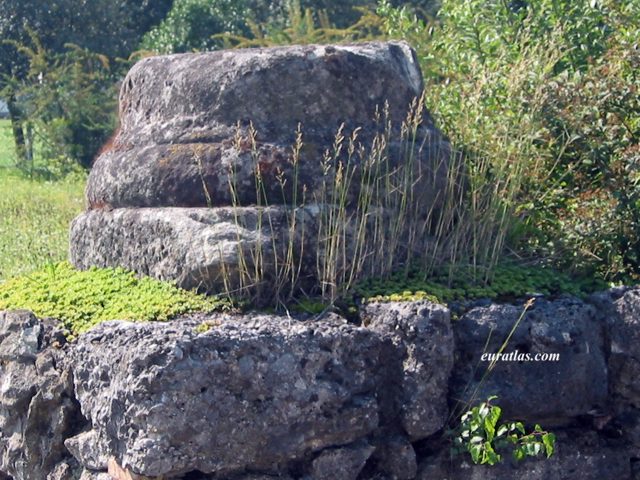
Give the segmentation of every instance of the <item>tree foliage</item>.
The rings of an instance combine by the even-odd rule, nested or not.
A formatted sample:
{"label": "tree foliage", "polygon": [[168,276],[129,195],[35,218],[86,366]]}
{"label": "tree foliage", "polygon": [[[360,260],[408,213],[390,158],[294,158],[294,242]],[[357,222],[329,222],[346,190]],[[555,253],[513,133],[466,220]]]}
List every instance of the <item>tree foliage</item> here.
{"label": "tree foliage", "polygon": [[380,21],[362,6],[359,11],[362,17],[355,23],[345,28],[340,28],[332,24],[327,11],[315,11],[310,8],[303,9],[299,0],[292,0],[287,7],[287,21],[283,23],[270,23],[258,24],[248,20],[250,31],[248,36],[226,33],[218,34],[214,38],[222,40],[224,48],[231,48],[268,47],[272,46],[296,44],[322,44],[351,42],[369,40],[379,35]]}
{"label": "tree foliage", "polygon": [[0,29],[4,38],[22,42],[29,41],[29,36],[25,27],[32,29],[38,36],[47,49],[57,52],[62,51],[67,43],[72,43],[81,47],[113,57],[119,56],[125,57],[134,50],[142,34],[163,18],[171,5],[171,0],[56,0],[44,2],[33,0],[0,0]]}
{"label": "tree foliage", "polygon": [[517,195],[503,207],[509,212],[510,248],[520,249],[520,255],[543,257],[568,268],[617,280],[639,277],[640,206],[638,141],[640,123],[637,37],[640,33],[640,4],[634,0],[577,2],[566,0],[544,0],[513,2],[494,0],[443,0],[437,24],[423,22],[408,8],[395,8],[383,0],[378,11],[388,36],[408,39],[418,50],[426,78],[429,108],[458,147],[466,152],[468,167],[489,174],[497,189],[501,178],[516,178]]}
{"label": "tree foliage", "polygon": [[[32,111],[41,109],[28,104],[28,98],[22,90],[25,82],[30,83],[34,78],[28,79],[39,66],[34,65],[35,56],[25,55],[33,43],[34,38],[49,55],[64,55],[71,44],[88,51],[104,55],[111,59],[128,56],[137,46],[143,33],[163,18],[171,4],[171,0],[53,0],[45,2],[37,0],[0,0],[0,90],[0,98],[6,99],[10,110],[17,150],[21,163],[26,163],[29,156],[26,140],[27,135],[23,126],[28,110]],[[60,94],[73,101],[79,90],[73,88]],[[88,135],[83,126],[78,126],[73,137]],[[86,154],[82,153],[78,158],[81,163],[87,164]],[[104,85],[100,83],[93,89],[99,91]],[[108,109],[113,102],[107,102],[102,108]],[[102,102],[99,95],[93,102]],[[67,119],[73,124],[73,115]],[[87,111],[86,116],[95,112]],[[59,83],[58,88],[65,87]]]}
{"label": "tree foliage", "polygon": [[141,45],[142,49],[149,50],[159,53],[173,53],[197,50],[209,50],[217,47],[221,44],[212,36],[225,32],[243,35],[249,34],[249,30],[245,20],[252,13],[261,21],[266,21],[270,11],[269,4],[260,1],[246,0],[175,0],[172,8],[161,24],[147,33],[144,38]]}
{"label": "tree foliage", "polygon": [[[163,22],[145,35],[141,48],[158,53],[173,53],[200,50],[209,50],[228,46],[221,39],[226,38],[244,39],[240,43],[244,46],[279,44],[286,42],[297,42],[302,36],[308,41],[332,41],[337,38],[349,38],[349,33],[343,33],[349,29],[353,38],[362,37],[354,34],[354,26],[359,24],[364,12],[376,10],[377,0],[348,0],[337,2],[330,0],[278,0],[271,2],[263,0],[175,0],[171,10]],[[418,11],[426,14],[435,12],[437,3],[432,0],[417,0],[412,2]],[[299,21],[303,16],[304,27]],[[312,30],[316,35],[306,34]],[[342,37],[334,32],[343,32]],[[307,30],[301,34],[301,27]]]}
{"label": "tree foliage", "polygon": [[[114,130],[116,122],[117,85],[116,80],[117,69],[113,68],[109,58],[69,43],[65,52],[57,53],[47,50],[34,36],[31,46],[21,46],[20,51],[29,60],[29,71],[21,85],[19,102],[35,138],[31,146],[38,149],[39,156],[46,161],[43,173],[49,176],[63,176],[76,170],[78,165],[88,169],[101,146]],[[29,155],[31,161],[22,166],[33,171],[33,156]]]}

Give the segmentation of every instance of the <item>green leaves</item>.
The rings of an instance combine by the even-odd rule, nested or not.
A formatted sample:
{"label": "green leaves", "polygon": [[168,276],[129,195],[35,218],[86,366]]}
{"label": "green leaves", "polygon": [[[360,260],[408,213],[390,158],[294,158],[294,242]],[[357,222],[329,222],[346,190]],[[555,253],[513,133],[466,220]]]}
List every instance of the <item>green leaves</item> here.
{"label": "green leaves", "polygon": [[167,16],[161,23],[146,34],[142,42],[142,48],[164,54],[197,50],[210,50],[220,46],[220,42],[210,38],[215,34],[226,32],[237,34],[246,34],[250,33],[244,19],[249,16],[250,1],[246,0],[175,0]]}
{"label": "green leaves", "polygon": [[94,53],[73,44],[66,44],[63,51],[49,50],[33,30],[29,30],[31,41],[16,45],[28,66],[28,70],[20,83],[16,85],[16,104],[21,110],[27,131],[31,131],[32,141],[28,143],[29,154],[16,165],[27,175],[39,174],[50,178],[61,178],[89,167],[103,144],[112,133],[116,125],[117,69],[105,55]]}
{"label": "green leaves", "polygon": [[540,425],[535,425],[533,432],[527,434],[524,425],[520,422],[513,422],[498,424],[502,411],[500,407],[490,403],[498,397],[492,396],[479,405],[472,408],[462,415],[460,425],[453,443],[453,453],[468,452],[474,464],[483,464],[494,465],[502,461],[502,452],[510,445],[512,449],[512,455],[515,460],[519,461],[528,456],[536,457],[545,452],[547,459],[554,453],[556,438],[554,434],[543,430]]}
{"label": "green leaves", "polygon": [[542,437],[542,441],[544,445],[547,458],[551,457],[553,455],[555,447],[555,443],[556,439],[555,434],[551,433],[545,433]]}
{"label": "green leaves", "polygon": [[528,456],[536,457],[544,452],[547,458],[552,456],[555,450],[555,444],[556,438],[553,433],[546,432],[538,425],[536,425],[534,430],[535,431],[528,435],[524,435],[524,429],[522,430],[523,436],[519,437],[515,443],[516,446],[513,452],[513,456],[515,460],[521,460]]}
{"label": "green leaves", "polygon": [[496,426],[499,419],[502,411],[500,407],[496,406],[491,406],[488,410],[483,422],[484,430],[485,430],[488,442],[492,442],[495,436],[496,430]]}

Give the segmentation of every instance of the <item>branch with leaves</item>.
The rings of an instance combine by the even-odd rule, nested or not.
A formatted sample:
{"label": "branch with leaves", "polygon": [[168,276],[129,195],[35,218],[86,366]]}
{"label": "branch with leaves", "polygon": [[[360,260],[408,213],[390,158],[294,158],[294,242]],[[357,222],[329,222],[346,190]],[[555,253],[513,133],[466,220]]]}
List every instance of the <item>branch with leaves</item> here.
{"label": "branch with leaves", "polygon": [[536,424],[533,431],[527,433],[522,422],[516,422],[498,423],[503,410],[498,406],[491,403],[498,396],[491,396],[484,402],[466,412],[461,418],[461,422],[455,433],[453,453],[458,454],[468,451],[474,464],[483,464],[494,465],[502,461],[504,452],[510,450],[514,459],[518,461],[523,460],[526,456],[536,457],[543,453],[548,458],[552,456],[555,450],[556,436],[552,433],[544,430],[540,425]]}

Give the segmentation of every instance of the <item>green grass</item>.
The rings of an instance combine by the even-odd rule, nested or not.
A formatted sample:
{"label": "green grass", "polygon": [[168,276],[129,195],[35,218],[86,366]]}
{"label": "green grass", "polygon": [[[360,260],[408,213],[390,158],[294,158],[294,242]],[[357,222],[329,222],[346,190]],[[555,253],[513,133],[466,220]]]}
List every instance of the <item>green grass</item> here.
{"label": "green grass", "polygon": [[0,310],[9,309],[26,309],[32,311],[40,318],[50,317],[59,319],[72,335],[84,332],[102,321],[115,319],[135,321],[165,321],[182,314],[197,312],[208,312],[230,308],[230,304],[225,301],[179,289],[171,284],[146,277],[139,278],[135,273],[120,268],[112,269],[103,269],[93,268],[87,271],[77,271],[67,261],[55,264],[50,264],[41,269],[30,274],[13,278],[0,285]]}
{"label": "green grass", "polygon": [[138,278],[134,273],[119,269],[92,269],[88,271],[77,271],[67,262],[69,222],[84,209],[83,191],[86,178],[75,176],[62,181],[46,182],[25,178],[15,167],[15,152],[9,121],[0,120],[0,309],[25,309],[33,311],[39,317],[52,317],[60,320],[72,335],[84,332],[100,321],[118,319],[138,321],[167,320],[178,315],[198,311],[208,312],[229,306],[224,302],[179,289],[170,284],[147,278]]}
{"label": "green grass", "polygon": [[14,166],[16,162],[15,155],[15,151],[11,129],[10,121],[5,119],[0,119],[0,170],[0,176],[5,167],[10,167]]}
{"label": "green grass", "polygon": [[10,167],[14,162],[14,149],[8,120],[0,120],[0,282],[10,277],[32,271],[49,263],[62,261],[67,258],[69,223],[83,209],[84,204],[83,197],[85,178],[77,178],[54,182],[46,182],[27,179],[16,170]]}

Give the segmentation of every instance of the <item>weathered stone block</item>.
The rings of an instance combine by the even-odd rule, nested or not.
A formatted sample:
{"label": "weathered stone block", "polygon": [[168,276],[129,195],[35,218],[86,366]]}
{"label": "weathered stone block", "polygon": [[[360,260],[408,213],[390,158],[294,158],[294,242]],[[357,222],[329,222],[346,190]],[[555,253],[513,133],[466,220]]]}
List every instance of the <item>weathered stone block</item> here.
{"label": "weathered stone block", "polygon": [[[283,263],[290,240],[298,252],[303,239],[302,227],[306,225],[307,243],[312,241],[314,217],[312,208],[300,209],[295,213],[283,207],[251,208],[171,208],[96,210],[86,212],[75,219],[71,225],[70,260],[77,267],[85,269],[91,266],[108,267],[121,266],[163,280],[173,281],[179,286],[186,289],[197,288],[220,291],[227,283],[237,287],[243,282],[248,283],[257,268],[263,273],[265,283],[274,277],[276,259]],[[301,276],[312,276],[315,272],[315,255],[313,265],[307,257],[302,260]],[[299,230],[290,230],[289,221],[295,217],[299,222]]]}
{"label": "weathered stone block", "polygon": [[[494,370],[486,374],[490,361],[481,361],[483,353],[497,353],[524,310],[522,305],[493,305],[473,309],[461,317],[454,325],[457,359],[450,387],[450,398],[464,405],[475,394],[474,404],[496,394],[505,418],[516,418],[549,426],[569,422],[572,418],[606,406],[608,398],[608,376],[605,355],[605,330],[593,307],[577,299],[566,298],[553,301],[538,299],[514,331],[505,350],[505,354],[520,354],[522,359],[496,361]],[[557,361],[535,361],[535,354],[558,354]],[[530,362],[521,355],[530,355]]]}
{"label": "weathered stone block", "polygon": [[400,383],[396,391],[398,396],[393,400],[403,428],[412,441],[423,439],[444,427],[448,413],[446,398],[447,386],[453,363],[453,335],[450,323],[450,312],[446,307],[425,301],[420,302],[374,303],[364,306],[361,314],[364,322],[369,328],[390,338],[396,347],[394,351],[396,356],[393,360],[398,366],[397,371],[391,370],[393,376],[387,380],[391,384]]}
{"label": "weathered stone block", "polygon": [[344,447],[324,450],[312,461],[311,474],[306,480],[352,480],[356,479],[362,470],[375,448],[365,441],[362,441],[355,444]]}
{"label": "weathered stone block", "polygon": [[609,297],[610,301],[605,318],[609,330],[610,346],[609,364],[611,379],[612,392],[616,395],[618,403],[626,403],[640,409],[640,288],[636,287]]}
{"label": "weathered stone block", "polygon": [[[195,207],[256,204],[256,171],[263,182],[258,194],[272,205],[293,202],[296,187],[299,201],[304,184],[309,200],[319,195],[325,175],[323,163],[325,150],[332,150],[336,133],[342,124],[347,138],[358,127],[358,138],[366,144],[390,122],[394,128],[388,143],[390,162],[404,162],[399,131],[411,105],[422,92],[422,77],[414,51],[404,42],[330,46],[295,46],[261,49],[236,50],[154,57],[142,60],[133,67],[124,81],[120,97],[120,129],[111,149],[104,152],[95,162],[88,181],[87,195],[91,206],[132,207]],[[419,112],[417,138],[411,140],[419,187],[416,192],[427,193],[433,203],[446,180],[449,147],[425,112]],[[292,149],[299,126],[302,131],[304,144],[296,169],[293,164]],[[357,198],[360,183],[356,178],[350,195]],[[250,134],[249,123],[257,134]]]}
{"label": "weathered stone block", "polygon": [[44,480],[59,462],[69,455],[64,446],[64,441],[77,427],[76,422],[80,409],[74,399],[72,381],[67,370],[63,366],[63,354],[50,346],[57,341],[60,334],[53,326],[44,324],[29,312],[24,311],[0,312],[0,471],[9,474],[15,480]]}
{"label": "weathered stone block", "polygon": [[123,468],[147,476],[174,475],[196,470],[206,473],[240,472],[247,468],[254,471],[277,472],[282,465],[328,447],[344,445],[366,437],[378,428],[379,409],[376,399],[378,372],[386,367],[380,363],[385,342],[374,332],[338,321],[287,324],[286,318],[256,316],[243,319],[226,319],[221,325],[201,334],[196,333],[194,322],[173,322],[165,324],[132,324],[115,322],[102,324],[80,338],[74,352],[74,375],[77,398],[100,440],[109,446]]}

